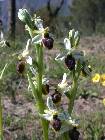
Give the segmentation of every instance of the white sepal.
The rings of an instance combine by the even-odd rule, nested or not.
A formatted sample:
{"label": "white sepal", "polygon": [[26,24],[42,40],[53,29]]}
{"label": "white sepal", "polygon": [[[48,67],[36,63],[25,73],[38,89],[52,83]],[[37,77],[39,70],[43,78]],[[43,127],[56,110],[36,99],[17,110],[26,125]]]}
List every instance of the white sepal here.
{"label": "white sepal", "polygon": [[47,120],[52,121],[53,120],[53,116],[54,114],[58,114],[59,113],[55,110],[44,110],[44,111],[46,113],[42,114],[42,117],[46,119]]}
{"label": "white sepal", "polygon": [[4,35],[2,31],[1,30],[0,36],[0,40],[3,40],[4,39]]}
{"label": "white sepal", "polygon": [[67,86],[67,82],[66,77],[67,79],[67,74],[65,72],[63,76],[62,82],[58,84],[58,87],[62,89],[63,89]]}
{"label": "white sepal", "polygon": [[40,19],[40,17],[36,17],[38,18],[35,18],[35,23],[36,27],[40,30],[41,30],[45,29],[43,27],[43,20]]}
{"label": "white sepal", "polygon": [[26,62],[30,65],[32,65],[32,57],[28,56],[27,55]]}
{"label": "white sepal", "polygon": [[22,53],[22,57],[25,57],[29,55],[29,48],[31,41],[32,40],[28,39],[27,44],[25,49]]}
{"label": "white sepal", "polygon": [[76,39],[78,37],[79,33],[77,30],[74,35],[74,39]]}
{"label": "white sepal", "polygon": [[70,116],[69,119],[67,122],[67,123],[72,125],[74,127],[78,127],[79,125],[79,121],[73,120],[72,119]]}
{"label": "white sepal", "polygon": [[66,83],[67,74],[65,73],[64,72],[62,83]]}
{"label": "white sepal", "polygon": [[52,120],[52,115],[48,114],[43,114],[42,117],[47,120],[50,121]]}
{"label": "white sepal", "polygon": [[69,91],[71,87],[71,86],[68,85],[67,81],[66,77],[67,79],[67,75],[68,74],[64,73],[63,78],[61,82],[61,83],[58,84],[58,87],[61,91],[62,92],[64,93]]}
{"label": "white sepal", "polygon": [[71,44],[69,39],[67,38],[65,38],[64,41],[64,43],[66,50],[71,50]]}
{"label": "white sepal", "polygon": [[74,38],[75,32],[75,30],[73,29],[69,31],[69,36],[70,40],[72,38]]}

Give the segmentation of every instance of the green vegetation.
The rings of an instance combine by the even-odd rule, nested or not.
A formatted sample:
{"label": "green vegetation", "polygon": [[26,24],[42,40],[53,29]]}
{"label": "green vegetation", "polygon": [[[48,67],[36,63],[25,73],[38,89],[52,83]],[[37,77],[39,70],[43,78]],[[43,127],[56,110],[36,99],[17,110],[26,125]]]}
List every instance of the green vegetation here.
{"label": "green vegetation", "polygon": [[70,9],[71,9],[71,20],[72,26],[78,29],[82,32],[83,35],[90,35],[95,33],[97,34],[102,33],[100,34],[105,34],[104,30],[105,28],[105,1],[103,0],[99,1],[101,0],[84,0],[86,1],[78,0],[73,0],[73,3]]}

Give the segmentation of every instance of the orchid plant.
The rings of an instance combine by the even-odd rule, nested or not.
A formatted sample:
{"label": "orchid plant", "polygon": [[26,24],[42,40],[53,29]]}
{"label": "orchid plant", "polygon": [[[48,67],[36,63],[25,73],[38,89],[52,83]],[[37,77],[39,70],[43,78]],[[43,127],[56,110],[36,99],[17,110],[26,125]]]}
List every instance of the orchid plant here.
{"label": "orchid plant", "polygon": [[[29,89],[31,89],[32,93],[37,105],[36,106],[38,110],[41,121],[43,132],[43,138],[44,140],[48,140],[48,131],[50,126],[53,129],[57,136],[61,136],[64,140],[73,139],[69,136],[68,135],[68,131],[73,128],[77,128],[79,124],[78,121],[72,118],[72,113],[77,92],[78,86],[78,81],[80,76],[89,76],[91,72],[91,68],[88,62],[85,58],[85,56],[84,52],[80,51],[78,51],[78,47],[80,38],[79,32],[74,30],[75,29],[70,30],[68,37],[64,39],[64,46],[65,50],[60,55],[59,53],[55,59],[55,61],[56,61],[61,64],[61,63],[65,65],[68,72],[69,73],[64,73],[62,81],[56,85],[53,93],[50,93],[49,83],[49,79],[46,78],[44,74],[44,53],[44,49],[48,49],[49,51],[53,48],[54,42],[54,40],[49,32],[49,28],[48,27],[44,28],[43,26],[43,22],[40,17],[37,17],[36,15],[32,18],[28,11],[25,9],[20,9],[18,13],[18,16],[21,21],[25,23],[26,30],[29,32],[30,37],[27,42],[26,47],[23,51],[18,57],[17,71],[20,75],[24,75],[26,71],[29,83]],[[61,101],[64,95],[68,98],[68,108],[66,111],[65,108],[61,106]],[[47,103],[44,102],[43,95],[47,95]],[[34,50],[35,54],[32,58],[31,54],[32,56],[32,50]],[[71,84],[68,83],[67,78],[71,80]]]}

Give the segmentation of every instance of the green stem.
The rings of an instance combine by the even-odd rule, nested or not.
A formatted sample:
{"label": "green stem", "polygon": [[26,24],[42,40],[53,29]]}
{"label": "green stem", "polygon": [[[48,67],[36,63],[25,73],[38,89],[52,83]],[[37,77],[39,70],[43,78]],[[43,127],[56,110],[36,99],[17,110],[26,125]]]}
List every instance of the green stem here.
{"label": "green stem", "polygon": [[[68,110],[69,114],[71,115],[74,105],[74,103],[77,91],[77,87],[78,83],[77,85],[77,79],[73,78],[75,79],[73,82],[72,88],[70,92],[70,96],[67,97],[69,97],[69,101]],[[69,134],[70,133],[66,132],[62,135],[63,140],[69,140],[70,138],[69,139]]]}
{"label": "green stem", "polygon": [[81,70],[81,66],[79,62],[78,61],[77,67],[78,73],[77,77],[75,71],[73,71],[73,83],[72,88],[69,95],[71,96],[69,96],[69,100],[68,111],[71,116],[71,114],[74,106],[74,102],[76,97],[78,86],[78,81],[80,74]]}
{"label": "green stem", "polygon": [[1,98],[1,94],[0,96],[0,140],[3,140],[3,127],[2,124],[3,126],[2,113],[2,107]]}
{"label": "green stem", "polygon": [[70,139],[68,133],[69,132],[65,132],[62,136],[62,140],[69,140]]}
{"label": "green stem", "polygon": [[[34,98],[36,101],[37,107],[38,105],[38,110],[39,114],[43,114],[44,112],[45,106],[44,101],[42,97],[42,83],[43,69],[43,51],[41,46],[36,46],[37,57],[38,69],[37,84],[37,89],[33,83],[31,76],[31,73],[29,73],[27,74],[28,78],[29,84],[30,85],[32,89],[32,93]],[[44,140],[48,140],[48,123],[45,119],[41,118],[41,122],[43,131],[43,134]]]}
{"label": "green stem", "polygon": [[74,102],[76,97],[77,89],[78,86],[77,79],[74,79],[71,91],[70,92],[70,96],[69,101],[68,110],[69,114],[71,114],[74,106]]}
{"label": "green stem", "polygon": [[[38,82],[37,80],[38,95],[38,102],[37,100],[38,104],[39,113],[43,114],[44,112],[45,106],[42,96],[42,83],[43,69],[43,47],[41,46],[36,46],[37,50],[37,55],[38,69],[38,80],[37,78]],[[48,123],[45,119],[41,118],[42,125],[43,133],[44,140],[48,140]]]}

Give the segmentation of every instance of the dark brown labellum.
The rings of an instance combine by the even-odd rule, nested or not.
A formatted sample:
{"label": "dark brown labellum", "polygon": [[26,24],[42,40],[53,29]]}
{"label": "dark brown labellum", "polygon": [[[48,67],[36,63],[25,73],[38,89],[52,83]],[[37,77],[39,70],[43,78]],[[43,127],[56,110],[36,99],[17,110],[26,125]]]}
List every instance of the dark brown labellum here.
{"label": "dark brown labellum", "polygon": [[49,93],[49,86],[50,85],[46,84],[42,86],[42,92],[45,96],[46,95]]}
{"label": "dark brown labellum", "polygon": [[65,63],[69,70],[71,70],[75,69],[75,60],[73,56],[71,55],[67,55],[67,57],[65,59]]}
{"label": "dark brown labellum", "polygon": [[11,47],[10,43],[7,41],[5,41],[5,45],[8,47]]}
{"label": "dark brown labellum", "polygon": [[52,123],[52,127],[53,127],[55,131],[59,131],[61,128],[61,124],[62,126],[61,120],[58,118],[54,118],[56,119],[53,119]]}
{"label": "dark brown labellum", "polygon": [[79,140],[79,134],[80,136],[79,130],[78,132],[75,126],[71,131],[70,129],[69,135],[70,139],[73,140]]}
{"label": "dark brown labellum", "polygon": [[105,140],[105,136],[101,136],[101,139],[99,140]]}
{"label": "dark brown labellum", "polygon": [[25,70],[25,62],[23,61],[19,61],[16,67],[17,72],[21,74],[23,74],[23,73]]}
{"label": "dark brown labellum", "polygon": [[47,34],[45,37],[45,38],[42,39],[42,42],[47,49],[52,49],[53,48],[53,44],[54,42],[53,38],[49,37],[48,36]]}
{"label": "dark brown labellum", "polygon": [[55,103],[55,104],[61,101],[61,93],[59,93],[56,89],[55,92],[51,95],[53,103]]}

